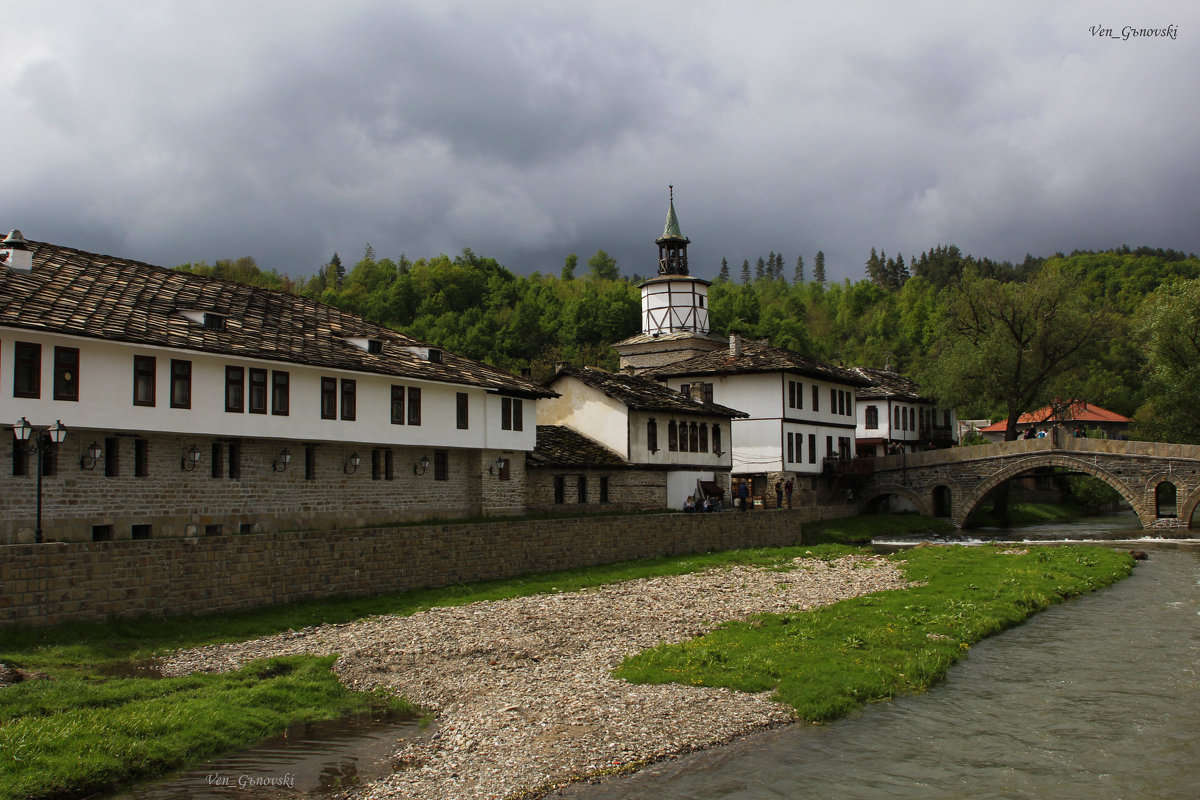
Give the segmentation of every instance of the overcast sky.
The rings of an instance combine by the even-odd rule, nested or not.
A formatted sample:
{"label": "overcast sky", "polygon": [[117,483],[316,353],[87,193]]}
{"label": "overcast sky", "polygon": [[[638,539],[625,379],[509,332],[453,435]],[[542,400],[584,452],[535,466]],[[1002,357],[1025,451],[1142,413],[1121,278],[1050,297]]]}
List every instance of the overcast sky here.
{"label": "overcast sky", "polygon": [[[824,249],[831,279],[861,279],[870,247],[909,256],[942,242],[995,259],[1142,244],[1200,252],[1200,102],[1200,4],[1190,1],[1098,2],[666,2],[249,0],[223,2],[0,0],[1,229],[20,228],[28,238],[165,265],[252,255],[260,265],[296,276],[311,274],[336,251],[352,265],[370,242],[380,256],[419,258],[471,248],[519,272],[558,272],[567,253],[611,252],[624,274],[653,274],[671,184],[694,275],[714,277],[724,256],[737,276],[742,260],[781,251],[789,268]],[[1171,29],[1175,37],[1121,38],[1125,27]]]}

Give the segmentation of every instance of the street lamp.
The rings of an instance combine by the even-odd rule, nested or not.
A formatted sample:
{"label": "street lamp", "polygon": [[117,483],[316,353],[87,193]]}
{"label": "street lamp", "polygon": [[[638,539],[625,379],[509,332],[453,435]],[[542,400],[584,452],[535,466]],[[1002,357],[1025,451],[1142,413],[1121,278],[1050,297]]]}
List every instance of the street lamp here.
{"label": "street lamp", "polygon": [[[37,454],[37,474],[35,543],[43,543],[42,516],[42,495],[43,453],[51,452],[58,447],[66,436],[67,428],[60,420],[44,429],[37,429],[23,416],[13,427],[14,432],[26,454]],[[32,437],[36,430],[38,436]]]}

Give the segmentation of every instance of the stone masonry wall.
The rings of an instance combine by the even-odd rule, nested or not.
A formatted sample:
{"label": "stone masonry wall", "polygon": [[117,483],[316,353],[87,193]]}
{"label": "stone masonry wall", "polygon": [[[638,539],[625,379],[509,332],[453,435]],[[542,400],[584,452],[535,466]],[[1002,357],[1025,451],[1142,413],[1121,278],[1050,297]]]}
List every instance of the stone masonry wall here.
{"label": "stone masonry wall", "polygon": [[151,615],[215,613],[328,596],[363,596],[657,556],[747,547],[788,545],[800,542],[802,521],[827,515],[820,508],[804,512],[777,512],[611,516],[558,520],[516,520],[453,525],[428,525],[382,529],[284,532],[101,542],[64,542],[0,546],[0,625],[47,625],[72,620]]}
{"label": "stone masonry wall", "polygon": [[[514,514],[524,510],[524,454],[487,450],[447,450],[447,480],[437,480],[433,463],[419,476],[413,466],[423,456],[434,457],[434,447],[391,447],[394,477],[373,479],[372,445],[240,439],[240,476],[229,478],[228,449],[235,440],[175,435],[114,436],[101,431],[73,430],[58,454],[57,474],[43,477],[43,528],[45,541],[92,541],[94,526],[111,526],[113,539],[131,539],[135,525],[155,539],[210,534],[381,525],[432,518]],[[13,476],[12,436],[0,448],[0,545],[34,542],[36,498],[36,457],[30,457],[28,475]],[[105,456],[91,469],[82,469],[80,458],[93,440],[106,449],[116,444],[119,474],[113,478],[105,475]],[[511,462],[510,479],[502,481],[487,473],[487,465],[503,454]],[[148,476],[135,476],[135,452],[137,439],[147,442]],[[195,444],[202,456],[192,472],[181,468],[181,458]],[[222,445],[222,477],[212,477],[213,442]],[[293,457],[286,471],[275,471],[274,463],[285,445]],[[316,466],[314,478],[306,478],[305,445],[312,445]],[[353,452],[362,459],[354,473],[346,473],[345,463]]]}

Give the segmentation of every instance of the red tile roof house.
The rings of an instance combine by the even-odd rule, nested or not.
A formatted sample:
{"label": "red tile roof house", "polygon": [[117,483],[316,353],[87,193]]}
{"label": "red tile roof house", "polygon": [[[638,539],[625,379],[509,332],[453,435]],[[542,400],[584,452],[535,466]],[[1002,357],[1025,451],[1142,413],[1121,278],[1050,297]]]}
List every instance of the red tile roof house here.
{"label": "red tile roof house", "polygon": [[[1048,429],[1060,424],[1070,436],[1077,427],[1083,429],[1089,437],[1101,436],[1105,438],[1119,439],[1124,437],[1131,421],[1126,417],[1085,401],[1075,400],[1068,403],[1051,404],[1035,411],[1022,414],[1018,419],[1017,426],[1020,437],[1027,430],[1031,429],[1035,432]],[[988,441],[999,442],[1005,439],[1006,421],[1002,420],[978,430]]]}

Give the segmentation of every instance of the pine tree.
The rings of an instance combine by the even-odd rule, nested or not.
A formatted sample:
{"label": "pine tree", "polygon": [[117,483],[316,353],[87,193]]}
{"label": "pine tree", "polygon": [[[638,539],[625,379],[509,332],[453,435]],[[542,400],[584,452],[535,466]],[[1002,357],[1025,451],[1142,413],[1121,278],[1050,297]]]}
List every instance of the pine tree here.
{"label": "pine tree", "polygon": [[750,284],[751,274],[750,265],[748,259],[743,261],[742,270],[742,284]]}
{"label": "pine tree", "polygon": [[755,270],[755,280],[757,281],[762,280],[765,276],[765,260],[760,256],[757,260]]}
{"label": "pine tree", "polygon": [[879,286],[883,286],[885,282],[879,256],[874,247],[872,247],[866,265],[866,272],[869,280]]}
{"label": "pine tree", "polygon": [[777,265],[775,252],[772,249],[769,253],[767,262],[766,277],[767,277],[773,280],[777,277]]}
{"label": "pine tree", "polygon": [[376,252],[373,246],[368,241],[364,246],[364,251],[363,260],[370,261],[376,261]]}
{"label": "pine tree", "polygon": [[718,282],[728,282],[730,275],[727,259],[723,257],[721,261],[721,267],[717,278]]}
{"label": "pine tree", "polygon": [[793,278],[793,283],[799,285],[804,283],[805,279],[804,261],[802,255],[799,255],[797,259],[795,270]]}
{"label": "pine tree", "polygon": [[339,287],[342,283],[345,276],[345,269],[338,254],[335,252],[329,262],[327,273],[327,283],[330,277],[334,285]]}
{"label": "pine tree", "polygon": [[816,255],[814,260],[813,275],[813,280],[822,285],[826,282],[825,257],[824,252],[819,250]]}

